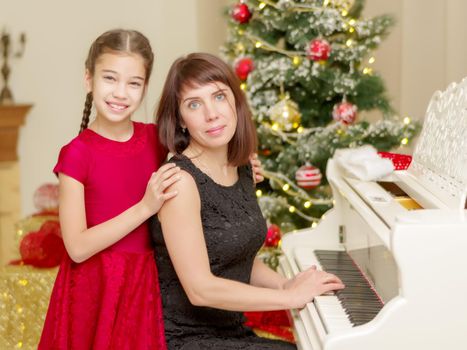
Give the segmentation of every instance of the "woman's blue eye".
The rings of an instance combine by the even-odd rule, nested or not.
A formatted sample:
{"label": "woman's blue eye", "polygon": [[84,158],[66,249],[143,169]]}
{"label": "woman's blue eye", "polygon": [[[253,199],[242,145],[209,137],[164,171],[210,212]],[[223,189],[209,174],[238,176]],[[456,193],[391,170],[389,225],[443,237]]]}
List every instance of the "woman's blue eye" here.
{"label": "woman's blue eye", "polygon": [[106,80],[113,81],[116,79],[112,76],[104,76],[105,81]]}
{"label": "woman's blue eye", "polygon": [[141,83],[137,82],[132,82],[129,84],[135,87],[140,87],[143,85]]}
{"label": "woman's blue eye", "polygon": [[225,94],[221,93],[217,95],[216,94],[215,98],[217,101],[221,101],[225,99]]}
{"label": "woman's blue eye", "polygon": [[190,102],[189,107],[189,108],[194,109],[195,109],[199,108],[200,104],[199,102]]}

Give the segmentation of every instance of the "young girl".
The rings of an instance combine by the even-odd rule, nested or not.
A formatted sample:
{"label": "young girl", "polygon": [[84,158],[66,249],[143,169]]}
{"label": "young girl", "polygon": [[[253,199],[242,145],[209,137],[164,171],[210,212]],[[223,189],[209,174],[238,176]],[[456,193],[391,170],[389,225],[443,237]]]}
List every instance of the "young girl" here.
{"label": "young girl", "polygon": [[172,65],[165,83],[157,115],[161,142],[175,155],[171,161],[181,168],[181,180],[171,186],[170,190],[177,190],[178,195],[163,205],[152,229],[163,302],[167,344],[169,349],[197,350],[260,349],[295,349],[292,344],[256,337],[243,323],[242,311],[301,308],[315,296],[331,290],[343,288],[342,282],[335,276],[312,267],[289,281],[270,269],[255,257],[265,238],[267,229],[256,200],[248,157],[256,148],[256,135],[245,97],[233,72],[221,59],[208,54],[191,54],[178,60]]}
{"label": "young girl", "polygon": [[[60,221],[64,242],[69,256],[62,262],[54,287],[41,339],[38,349],[71,349],[75,350],[102,349],[166,349],[157,273],[152,254],[146,220],[158,211],[163,203],[176,195],[176,191],[164,192],[167,187],[178,180],[178,168],[172,164],[161,165],[167,154],[158,142],[155,125],[131,122],[131,115],[139,106],[145,94],[153,63],[153,54],[147,38],[137,31],[125,30],[113,30],[100,35],[92,45],[85,65],[87,94],[80,134],[61,150],[54,172],[58,174],[60,187]],[[96,117],[88,127],[89,115],[94,102]]]}

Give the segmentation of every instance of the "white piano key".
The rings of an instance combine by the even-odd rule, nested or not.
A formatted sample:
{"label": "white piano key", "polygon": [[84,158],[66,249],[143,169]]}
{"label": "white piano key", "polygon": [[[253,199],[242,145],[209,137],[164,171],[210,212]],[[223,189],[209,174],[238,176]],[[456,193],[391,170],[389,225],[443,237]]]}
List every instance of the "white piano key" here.
{"label": "white piano key", "polygon": [[316,336],[311,338],[312,342],[317,342],[320,344],[314,346],[313,349],[321,349],[322,344],[325,338],[327,333],[321,318],[318,312],[314,303],[311,302],[306,304],[305,308],[300,311],[300,315],[304,321],[304,325],[306,329],[308,334],[313,334]]}
{"label": "white piano key", "polygon": [[340,302],[336,296],[332,295],[322,295],[314,298],[314,303],[317,310],[319,314],[328,333],[332,332],[336,330],[348,329],[353,327],[351,323]]}
{"label": "white piano key", "polygon": [[[322,322],[328,333],[337,330],[352,328],[352,325],[340,302],[332,291],[326,294],[316,297],[315,298],[313,303]],[[319,269],[322,268],[311,247],[297,247],[294,251],[295,260],[298,266],[300,271],[303,271],[314,265]],[[310,310],[311,305],[307,308]]]}

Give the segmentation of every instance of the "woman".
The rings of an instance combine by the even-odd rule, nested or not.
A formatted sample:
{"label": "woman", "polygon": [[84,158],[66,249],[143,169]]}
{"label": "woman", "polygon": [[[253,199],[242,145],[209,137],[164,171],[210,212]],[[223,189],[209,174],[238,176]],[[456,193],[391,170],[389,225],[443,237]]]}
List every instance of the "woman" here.
{"label": "woman", "polygon": [[343,288],[343,283],[335,276],[312,267],[289,281],[270,269],[255,257],[265,238],[267,228],[257,203],[248,157],[256,149],[256,134],[246,99],[232,70],[220,59],[210,54],[196,53],[176,60],[168,73],[157,113],[161,141],[175,156],[170,160],[181,168],[179,181],[169,187],[169,191],[176,191],[178,195],[164,204],[153,223],[152,232],[163,302],[166,337],[169,349],[295,349],[292,344],[260,338],[243,325],[243,311],[301,308],[315,296],[331,290]]}

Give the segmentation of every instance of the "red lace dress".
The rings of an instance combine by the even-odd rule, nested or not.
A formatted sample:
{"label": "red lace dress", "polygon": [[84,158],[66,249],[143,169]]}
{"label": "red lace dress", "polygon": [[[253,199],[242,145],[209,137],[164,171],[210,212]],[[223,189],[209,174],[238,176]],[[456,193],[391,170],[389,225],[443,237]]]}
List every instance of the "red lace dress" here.
{"label": "red lace dress", "polygon": [[[81,263],[75,263],[67,255],[61,265],[54,286],[42,335],[38,349],[71,349],[75,350],[104,349],[166,349],[164,334],[158,276],[149,237],[147,223],[144,223],[112,246]],[[68,175],[84,185],[87,226],[91,227],[114,217],[138,202],[143,197],[149,178],[165,158],[165,152],[158,142],[155,126],[150,124],[134,123],[134,134],[127,142],[119,142],[107,139],[88,129],[84,131],[61,150],[54,172]]]}

